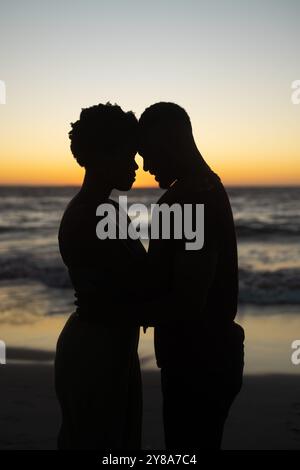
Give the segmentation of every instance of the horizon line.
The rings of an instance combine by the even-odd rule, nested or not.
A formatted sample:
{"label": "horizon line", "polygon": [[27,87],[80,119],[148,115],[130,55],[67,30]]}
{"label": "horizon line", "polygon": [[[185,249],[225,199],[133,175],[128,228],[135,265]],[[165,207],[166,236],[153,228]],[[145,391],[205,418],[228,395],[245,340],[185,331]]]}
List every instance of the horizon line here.
{"label": "horizon line", "polygon": [[[54,187],[61,188],[76,187],[80,187],[82,184],[57,184],[45,183],[47,184],[39,183],[41,184],[35,183],[0,183],[0,187],[13,187],[17,188],[18,187],[29,188]],[[266,184],[261,183],[253,184],[255,183],[243,184],[237,184],[233,183],[229,184],[222,182],[225,187],[250,188],[252,187],[259,188],[257,187],[284,188],[300,187],[300,183],[290,183],[292,184],[284,183],[264,183]],[[164,189],[157,186],[137,186],[131,188],[127,191],[119,191],[122,192],[127,192],[131,190],[140,189]],[[113,190],[117,190],[115,187]]]}

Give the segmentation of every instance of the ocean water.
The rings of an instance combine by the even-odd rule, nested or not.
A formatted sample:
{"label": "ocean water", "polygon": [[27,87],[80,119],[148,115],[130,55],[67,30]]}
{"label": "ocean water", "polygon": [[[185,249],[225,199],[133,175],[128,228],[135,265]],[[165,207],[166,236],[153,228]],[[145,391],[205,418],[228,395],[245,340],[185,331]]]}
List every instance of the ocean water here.
{"label": "ocean water", "polygon": [[[62,318],[73,311],[73,295],[66,270],[60,258],[57,242],[57,233],[60,220],[67,203],[77,191],[77,187],[6,187],[2,186],[0,192],[0,338],[7,335],[11,344],[22,344],[21,333],[17,335],[9,327],[23,327],[35,324],[43,318],[56,317],[59,325]],[[276,188],[267,187],[227,188],[232,206],[236,227],[238,242],[240,280],[239,319],[245,326],[252,316],[250,330],[265,328],[266,320],[276,316],[277,324],[279,317],[284,319],[282,329],[286,328],[288,319],[292,317],[295,338],[300,337],[300,187]],[[128,204],[141,202],[149,206],[156,202],[162,191],[157,189],[135,189],[128,193]],[[45,333],[44,340],[38,341],[38,347],[51,346]],[[26,332],[23,344],[28,340],[32,347],[32,341]],[[272,337],[272,327],[268,322],[268,335]],[[145,355],[150,352],[149,346],[145,346]],[[253,322],[260,322],[261,326],[253,327]],[[287,338],[287,348],[291,347]]]}

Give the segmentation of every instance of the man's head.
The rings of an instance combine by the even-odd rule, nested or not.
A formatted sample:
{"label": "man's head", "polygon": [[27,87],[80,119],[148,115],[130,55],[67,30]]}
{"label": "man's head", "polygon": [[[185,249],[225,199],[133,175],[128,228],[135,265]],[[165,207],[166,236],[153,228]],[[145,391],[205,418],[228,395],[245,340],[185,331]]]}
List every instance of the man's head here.
{"label": "man's head", "polygon": [[139,138],[138,151],[144,160],[144,170],[154,174],[159,184],[162,188],[167,188],[183,173],[192,152],[194,152],[196,147],[193,137],[190,119],[185,110],[176,104],[165,102],[161,102],[150,106],[144,111],[139,120]]}
{"label": "man's head", "polygon": [[69,133],[69,137],[71,141],[71,150],[78,164],[96,175],[99,175],[107,181],[113,187],[122,190],[129,190],[135,178],[135,172],[138,167],[134,159],[137,151],[138,131],[138,122],[135,116],[132,112],[125,112],[117,105],[108,104],[99,104],[88,108],[82,109],[79,120],[72,124],[72,128]]}

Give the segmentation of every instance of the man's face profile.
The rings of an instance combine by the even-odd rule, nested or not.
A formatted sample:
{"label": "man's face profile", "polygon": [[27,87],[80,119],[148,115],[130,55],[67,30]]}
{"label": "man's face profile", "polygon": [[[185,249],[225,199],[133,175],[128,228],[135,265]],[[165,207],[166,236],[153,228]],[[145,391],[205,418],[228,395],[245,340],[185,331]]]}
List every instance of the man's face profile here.
{"label": "man's face profile", "polygon": [[140,146],[139,152],[143,159],[143,167],[144,171],[149,171],[155,178],[161,188],[168,189],[175,179],[172,161],[172,153],[170,143],[166,135],[163,134],[163,128],[156,128],[154,129],[150,129],[143,133]]}

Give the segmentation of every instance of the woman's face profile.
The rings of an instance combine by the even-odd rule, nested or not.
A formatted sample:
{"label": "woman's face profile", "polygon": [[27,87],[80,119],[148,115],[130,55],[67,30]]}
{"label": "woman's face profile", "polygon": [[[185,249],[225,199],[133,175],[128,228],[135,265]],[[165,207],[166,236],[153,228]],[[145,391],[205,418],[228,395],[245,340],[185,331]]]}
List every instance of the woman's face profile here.
{"label": "woman's face profile", "polygon": [[136,152],[129,155],[123,155],[123,159],[121,156],[120,158],[115,172],[116,178],[115,188],[119,190],[124,191],[129,190],[132,186],[136,178],[136,171],[138,168],[135,158]]}
{"label": "woman's face profile", "polygon": [[113,188],[122,191],[128,191],[132,186],[136,178],[136,171],[138,168],[135,158],[137,152],[136,148],[131,148],[127,146],[122,146],[116,153],[106,160],[106,173],[111,183]]}

